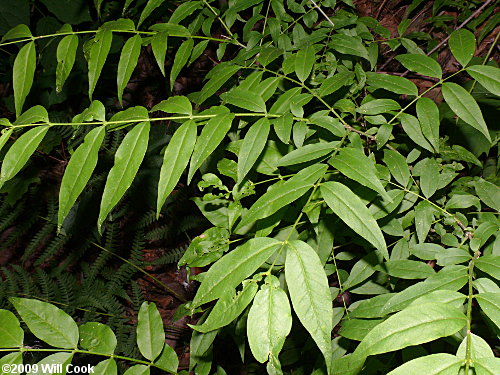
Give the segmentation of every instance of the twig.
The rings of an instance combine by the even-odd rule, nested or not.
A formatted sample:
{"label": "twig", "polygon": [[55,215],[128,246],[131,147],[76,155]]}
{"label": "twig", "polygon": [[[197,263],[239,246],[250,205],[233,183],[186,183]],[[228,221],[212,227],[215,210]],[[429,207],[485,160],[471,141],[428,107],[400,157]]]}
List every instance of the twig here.
{"label": "twig", "polygon": [[375,19],[377,19],[377,21],[382,11],[388,0],[383,0],[377,11],[376,16],[375,14]]}
{"label": "twig", "polygon": [[333,22],[319,6],[314,0],[310,0],[311,2],[325,18],[333,27],[335,26]]}

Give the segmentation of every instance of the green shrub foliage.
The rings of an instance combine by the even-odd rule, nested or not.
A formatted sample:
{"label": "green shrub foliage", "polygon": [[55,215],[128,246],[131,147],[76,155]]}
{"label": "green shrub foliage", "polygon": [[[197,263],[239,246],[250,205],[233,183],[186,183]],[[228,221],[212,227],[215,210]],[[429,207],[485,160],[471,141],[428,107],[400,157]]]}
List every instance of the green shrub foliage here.
{"label": "green shrub foliage", "polygon": [[[156,153],[163,161],[158,169],[156,215],[179,183],[196,184],[200,192],[193,200],[212,226],[192,241],[179,262],[179,266],[204,267],[206,271],[193,277],[201,283],[194,299],[185,306],[191,314],[204,314],[193,329],[190,347],[190,369],[201,375],[226,373],[213,362],[213,346],[219,335],[232,335],[244,362],[271,374],[499,374],[500,364],[493,351],[500,327],[500,259],[498,163],[498,96],[500,92],[500,71],[490,55],[475,58],[477,38],[466,26],[452,32],[447,47],[458,64],[457,72],[444,74],[425,33],[406,33],[411,17],[422,1],[413,1],[395,37],[374,18],[357,16],[350,1],[236,0],[227,2],[189,1],[174,5],[163,1],[126,1],[122,18],[105,19],[112,11],[103,0],[93,2],[102,22],[95,30],[71,29],[75,12],[51,8],[49,1],[41,1],[65,24],[54,33],[36,36],[22,23],[4,34],[0,46],[20,49],[12,55],[13,118],[2,118],[0,185],[7,187],[60,127],[68,127],[83,139],[72,148],[59,191],[58,228],[63,228],[103,155],[109,151],[108,137],[121,132],[100,198],[95,224],[100,234],[110,230],[113,211],[143,167],[146,154]],[[66,362],[80,352],[106,355],[100,373],[116,373],[112,332],[104,326],[80,326],[53,306],[32,300],[13,299],[13,305],[31,333],[51,346],[65,349],[42,361]],[[137,345],[144,359],[126,372],[146,374],[147,365],[175,373],[177,364],[164,340],[163,327],[155,306],[145,303],[138,312]],[[124,94],[142,53],[150,55],[165,78],[166,99],[152,107],[127,105]],[[86,108],[65,122],[46,110],[79,81],[89,88]],[[175,81],[210,48],[212,64],[197,92],[176,96]],[[6,351],[23,346],[23,332],[15,315],[2,309],[0,319],[0,350]],[[376,72],[381,49],[394,51],[394,62],[410,72],[410,77],[431,82],[424,90],[403,75]],[[51,58],[53,96],[38,103],[28,96]],[[114,98],[126,107],[111,106],[110,93],[100,86],[116,76]],[[19,351],[1,358],[1,363],[20,363]],[[61,319],[42,322],[37,310]],[[163,149],[156,147],[159,135],[170,140]],[[101,346],[93,347],[91,335],[98,333]],[[437,14],[446,2],[435,2],[433,11]]]}

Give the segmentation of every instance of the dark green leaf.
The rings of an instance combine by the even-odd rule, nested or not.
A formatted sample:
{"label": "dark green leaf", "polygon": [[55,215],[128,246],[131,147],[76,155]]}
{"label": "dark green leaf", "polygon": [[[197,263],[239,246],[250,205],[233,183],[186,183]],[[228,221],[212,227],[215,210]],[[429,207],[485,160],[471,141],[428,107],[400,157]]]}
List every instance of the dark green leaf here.
{"label": "dark green leaf", "polygon": [[266,112],[266,106],[264,101],[261,96],[255,93],[237,87],[228,92],[221,95],[221,97],[224,101],[228,103],[248,110],[254,112]]}
{"label": "dark green leaf", "polygon": [[330,46],[337,51],[344,54],[348,54],[365,58],[365,59],[369,60],[368,52],[366,48],[362,43],[360,38],[347,35],[338,33],[340,34],[334,34],[331,38]]}
{"label": "dark green leaf", "polygon": [[324,80],[319,89],[319,96],[326,96],[338,90],[343,86],[346,86],[350,84],[354,83],[354,75],[351,71],[342,71]]}
{"label": "dark green leaf", "polygon": [[396,151],[390,150],[384,150],[384,161],[387,166],[395,180],[404,187],[406,187],[409,181],[410,177],[410,170],[405,158],[401,154]]}
{"label": "dark green leaf", "polygon": [[381,88],[398,94],[414,95],[418,95],[418,90],[415,84],[411,81],[403,77],[396,76],[387,74],[382,74],[371,72],[366,72],[367,83],[375,89]]}
{"label": "dark green leaf", "polygon": [[312,160],[321,158],[329,154],[335,150],[339,143],[340,142],[321,142],[300,147],[292,151],[281,158],[278,162],[277,166],[287,166],[307,162]]}
{"label": "dark green leaf", "polygon": [[400,109],[400,105],[395,101],[391,99],[376,99],[368,102],[360,106],[356,111],[364,115],[374,115]]}
{"label": "dark green leaf", "polygon": [[117,341],[115,335],[111,329],[111,328],[103,324],[95,322],[91,322],[83,324],[79,327],[80,339],[79,343],[82,348],[97,353],[109,354],[110,355],[114,353],[117,345]]}
{"label": "dark green leaf", "polygon": [[170,89],[172,90],[174,86],[175,81],[177,78],[182,68],[186,65],[188,61],[194,46],[194,40],[191,38],[183,42],[180,46],[176,53],[173,64],[170,74]]}
{"label": "dark green leaf", "polygon": [[315,62],[315,52],[314,47],[309,45],[305,48],[298,51],[295,58],[295,72],[300,81],[303,82],[308,78],[311,72]]}
{"label": "dark green leaf", "polygon": [[35,43],[31,42],[22,47],[15,59],[13,67],[13,85],[16,116],[19,116],[21,112],[26,98],[30,91],[33,82],[36,65],[36,56]]}
{"label": "dark green leaf", "polygon": [[121,52],[120,59],[118,64],[117,75],[117,80],[118,100],[122,106],[122,95],[125,88],[137,64],[138,59],[140,54],[142,40],[140,35],[135,35],[127,40]]}
{"label": "dark green leaf", "polygon": [[270,129],[270,125],[267,118],[262,118],[252,125],[245,136],[238,157],[238,181],[242,182],[244,178],[251,169],[259,157],[265,147]]}
{"label": "dark green leaf", "polygon": [[482,201],[488,206],[500,211],[500,187],[499,187],[481,178],[474,182],[474,187],[477,194]]}
{"label": "dark green leaf", "polygon": [[89,98],[92,100],[92,96],[97,82],[101,73],[111,47],[112,39],[113,38],[112,31],[107,29],[99,31],[96,35],[94,40],[90,48],[88,63]]}
{"label": "dark green leaf", "polygon": [[420,54],[403,54],[395,57],[404,67],[411,71],[413,71],[423,75],[437,78],[441,79],[442,75],[442,70],[438,62],[430,57]]}
{"label": "dark green leaf", "polygon": [[150,14],[165,1],[163,0],[148,0],[148,1],[141,14],[140,17],[137,27],[139,27]]}
{"label": "dark green leaf", "polygon": [[476,65],[467,68],[467,72],[476,80],[489,91],[495,95],[500,96],[500,69],[496,67],[484,65]]}
{"label": "dark green leaf", "polygon": [[163,322],[159,312],[155,304],[153,303],[144,302],[141,306],[138,314],[137,333],[137,345],[142,355],[153,362],[161,353],[165,342],[165,335],[163,327]]}
{"label": "dark green leaf", "polygon": [[56,88],[57,92],[61,92],[63,86],[71,71],[75,61],[77,49],[79,42],[77,35],[66,35],[60,42],[57,49],[57,61],[58,63],[56,73]]}
{"label": "dark green leaf", "polygon": [[151,45],[153,53],[159,68],[163,75],[165,77],[165,62],[166,54],[168,43],[168,32],[157,32],[151,40]]}
{"label": "dark green leaf", "polygon": [[468,64],[474,55],[476,42],[474,34],[470,31],[466,29],[462,28],[454,31],[451,34],[448,43],[449,47],[457,61],[464,67]]}
{"label": "dark green leaf", "polygon": [[416,106],[417,114],[419,122],[421,127],[422,133],[429,142],[433,147],[436,152],[439,152],[439,127],[440,125],[439,110],[437,106],[434,101],[425,97],[423,97],[418,99]]}

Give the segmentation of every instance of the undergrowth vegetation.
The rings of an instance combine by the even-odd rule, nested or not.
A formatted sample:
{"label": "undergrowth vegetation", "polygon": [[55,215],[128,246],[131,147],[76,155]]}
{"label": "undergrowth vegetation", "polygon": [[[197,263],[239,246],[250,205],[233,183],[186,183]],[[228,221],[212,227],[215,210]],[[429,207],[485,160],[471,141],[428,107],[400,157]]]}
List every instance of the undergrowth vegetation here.
{"label": "undergrowth vegetation", "polygon": [[[160,0],[68,2],[24,0],[0,7],[7,26],[0,42],[3,100],[0,183],[1,256],[0,307],[0,338],[1,364],[95,362],[97,374],[194,373],[198,375],[223,374],[476,374],[500,374],[498,337],[500,332],[500,254],[499,121],[498,18],[495,1],[404,1],[403,19],[391,29],[374,15],[361,17],[352,0],[252,0],[171,2]],[[149,271],[175,262],[187,272],[186,286],[199,281],[197,292],[190,299]],[[174,316],[167,317],[146,296],[137,275],[180,303]],[[144,252],[168,243],[168,249],[149,261]],[[190,332],[170,324],[181,319],[189,322]],[[186,343],[171,348],[169,334]],[[438,41],[429,30],[445,34]],[[381,1],[376,16],[387,4]]]}

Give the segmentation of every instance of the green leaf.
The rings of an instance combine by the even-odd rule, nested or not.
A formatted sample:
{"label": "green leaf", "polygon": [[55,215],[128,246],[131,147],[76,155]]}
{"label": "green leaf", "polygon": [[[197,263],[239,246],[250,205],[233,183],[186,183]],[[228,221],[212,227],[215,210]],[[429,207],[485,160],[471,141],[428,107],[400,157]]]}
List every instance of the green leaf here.
{"label": "green leaf", "polygon": [[18,117],[14,123],[16,125],[25,125],[34,124],[39,122],[48,123],[49,121],[49,117],[47,111],[42,105],[37,105],[30,108],[24,112]]}
{"label": "green leaf", "polygon": [[432,224],[434,218],[433,213],[434,215],[434,208],[429,202],[425,201],[421,201],[415,208],[415,223],[418,240],[422,245],[426,239]]}
{"label": "green leaf", "polygon": [[142,41],[141,36],[137,34],[127,40],[122,49],[118,65],[117,74],[117,81],[118,99],[121,106],[122,104],[122,98],[123,92],[137,64],[141,49],[141,45]]}
{"label": "green leaf", "polygon": [[252,301],[258,289],[258,284],[252,281],[247,281],[242,290],[235,295],[231,293],[224,294],[217,302],[207,318],[201,325],[191,326],[194,330],[204,333],[215,330],[227,325],[237,318]]}
{"label": "green leaf", "polygon": [[381,294],[372,298],[363,300],[358,304],[356,306],[353,310],[349,312],[349,318],[378,318],[387,315],[383,312],[383,308],[389,299],[396,295],[393,293],[387,293],[385,294]]}
{"label": "green leaf", "polygon": [[327,204],[339,218],[343,221],[353,230],[363,238],[379,249],[385,258],[389,260],[389,255],[383,235],[377,223],[364,204],[359,197],[355,194],[347,187],[340,183],[334,181],[321,184],[321,193]]}
{"label": "green leaf", "polygon": [[464,300],[468,297],[463,294],[458,292],[454,292],[449,290],[436,290],[429,293],[425,294],[411,302],[409,306],[414,305],[437,302],[447,304],[457,309],[463,308]]}
{"label": "green leaf", "polygon": [[15,59],[13,67],[13,81],[14,99],[16,114],[17,117],[21,113],[26,98],[30,91],[34,77],[36,65],[36,56],[35,43],[31,42],[22,47]]}
{"label": "green leaf", "polygon": [[265,103],[263,99],[260,95],[244,89],[237,87],[228,92],[221,95],[221,99],[228,103],[248,110],[254,112],[261,112],[266,113],[266,107]]}
{"label": "green leaf", "polygon": [[204,40],[194,46],[190,57],[188,62],[188,66],[190,65],[199,58],[204,51],[206,51],[208,45],[210,41],[211,40]]}
{"label": "green leaf", "polygon": [[390,260],[378,266],[377,265],[377,269],[391,276],[400,278],[405,279],[424,279],[436,273],[431,266],[419,261],[407,260]]}
{"label": "green leaf", "polygon": [[219,66],[223,65],[223,68],[219,68],[220,72],[211,76],[209,80],[203,87],[195,101],[199,106],[207,99],[214,94],[215,94],[218,89],[232,77],[233,77],[238,70],[240,70],[240,66],[233,65],[228,62],[217,65]]}
{"label": "green leaf", "polygon": [[99,375],[117,375],[117,367],[116,363],[114,359],[108,359],[98,363],[93,369],[94,370],[94,374]]}
{"label": "green leaf", "polygon": [[295,240],[287,242],[286,247],[285,275],[288,288],[294,311],[302,324],[310,334],[313,339],[323,354],[329,373],[332,357],[331,345],[332,319],[333,315],[332,302],[332,297],[329,287],[328,280],[320,260],[317,254],[312,247],[301,241]]}
{"label": "green leaf", "polygon": [[391,202],[392,200],[385,190],[377,175],[377,171],[374,162],[369,158],[360,150],[356,148],[346,147],[340,150],[339,152],[329,163],[347,177],[356,181],[362,185],[367,187],[379,193],[387,201]]}
{"label": "green leaf", "polygon": [[112,131],[124,128],[131,124],[145,121],[149,121],[148,111],[145,107],[139,106],[130,107],[125,110],[118,112],[114,115],[111,118],[107,123],[108,125],[107,130]]}
{"label": "green leaf", "polygon": [[382,319],[348,319],[343,322],[338,334],[343,337],[353,340],[358,341],[362,341],[365,336],[376,326],[382,322]]}
{"label": "green leaf", "polygon": [[7,181],[11,179],[22,169],[43,139],[49,128],[48,126],[38,126],[29,130],[19,137],[6,153],[1,167],[0,176],[0,187]]}
{"label": "green leaf", "polygon": [[468,279],[467,267],[455,265],[444,267],[442,270],[426,279],[426,280],[413,285],[394,295],[387,303],[383,310],[384,314],[389,314],[389,313],[401,310],[410,305],[413,301],[422,296],[437,290],[444,290],[457,291],[467,283]]}
{"label": "green leaf", "polygon": [[178,367],[179,363],[179,360],[176,353],[172,347],[165,342],[163,350],[159,358],[156,360],[155,365],[166,371],[172,372],[173,373],[177,372]]}
{"label": "green leaf", "polygon": [[20,327],[20,323],[16,316],[11,312],[7,310],[0,310],[0,348],[12,348],[19,347],[23,346],[24,332],[22,328]]}
{"label": "green leaf", "polygon": [[354,75],[352,71],[345,70],[325,79],[321,85],[319,89],[319,95],[323,97],[329,95],[334,92],[338,90],[342,87],[354,83]]}
{"label": "green leaf", "polygon": [[439,110],[437,106],[434,101],[426,97],[422,97],[418,99],[416,106],[417,115],[421,126],[422,132],[425,137],[433,147],[436,152],[439,152],[439,127],[440,125]]}
{"label": "green leaf", "polygon": [[[71,362],[73,358],[74,353],[58,352],[59,353],[52,354],[44,358],[37,363],[39,369],[35,374],[46,375],[44,374],[51,375],[57,375],[61,374],[57,371],[43,371],[44,368],[50,368],[48,369],[54,368],[58,365],[62,365],[61,366],[63,370],[62,374],[65,374],[66,374],[66,370]],[[68,368],[71,369],[71,367]]]}
{"label": "green leaf", "polygon": [[117,340],[111,328],[104,324],[93,322],[89,322],[79,326],[80,339],[79,343],[82,348],[93,352],[112,355],[117,347]]}
{"label": "green leaf", "polygon": [[241,228],[257,220],[268,217],[283,207],[295,201],[307,192],[323,175],[326,172],[327,166],[323,164],[316,164],[302,170],[288,180],[270,189],[259,198],[252,206],[243,218],[238,227]]}
{"label": "green leaf", "polygon": [[17,298],[11,297],[9,299],[20,316],[31,332],[39,339],[50,345],[58,348],[73,349],[77,349],[79,334],[77,324],[67,313],[51,304],[33,299]]}
{"label": "green leaf", "polygon": [[144,8],[140,16],[139,23],[138,21],[137,28],[138,28],[151,13],[165,1],[163,0],[148,0],[148,2]]}
{"label": "green leaf", "polygon": [[404,187],[407,187],[410,177],[411,177],[409,167],[406,161],[406,158],[396,151],[392,150],[384,150],[384,156],[383,160],[385,164],[386,164],[395,180]]}
{"label": "green leaf", "polygon": [[466,68],[467,72],[476,80],[489,91],[495,95],[500,96],[500,69],[496,67],[484,65],[476,65]]}
{"label": "green leaf", "polygon": [[382,74],[371,72],[366,72],[367,83],[371,86],[376,89],[383,89],[399,94],[413,95],[416,96],[418,95],[418,90],[416,85],[411,81],[403,77],[386,74]]}
{"label": "green leaf", "polygon": [[375,271],[374,265],[377,265],[378,260],[374,252],[372,252],[362,258],[354,264],[347,279],[343,284],[343,289],[347,290],[369,278]]}
{"label": "green leaf", "polygon": [[115,154],[115,162],[108,175],[102,197],[98,221],[98,229],[100,230],[108,214],[119,201],[130,186],[138,170],[146,152],[149,137],[150,123],[147,121],[135,125],[133,129],[127,133]]}
{"label": "green leaf", "polygon": [[439,186],[440,179],[439,168],[439,164],[435,159],[431,158],[426,158],[419,163],[421,167],[420,182],[420,187],[425,197],[430,198],[437,190]]}
{"label": "green leaf", "polygon": [[160,175],[158,186],[157,211],[157,218],[159,217],[162,206],[169,195],[174,189],[187,166],[195,145],[197,132],[197,128],[196,124],[193,120],[189,120],[180,126],[176,131],[169,142],[165,150]]}
{"label": "green leaf", "polygon": [[103,29],[98,32],[95,37],[90,48],[89,56],[88,61],[88,74],[89,88],[88,92],[90,100],[92,100],[92,95],[110,50],[113,37],[111,30],[107,29]]}
{"label": "green leaf", "polygon": [[354,352],[366,356],[380,354],[401,349],[410,346],[421,344],[454,334],[464,327],[467,321],[467,317],[459,310],[442,303],[430,303],[415,306],[411,306],[393,315],[370,331]]}
{"label": "green leaf", "polygon": [[340,142],[321,142],[300,147],[292,151],[281,158],[278,162],[277,166],[286,166],[298,164],[321,158],[322,158],[331,153],[336,149]]}
{"label": "green leaf", "polygon": [[245,136],[238,155],[238,182],[242,182],[244,178],[251,169],[259,157],[265,147],[270,129],[270,125],[267,118],[262,118],[252,125]]}
{"label": "green leaf", "polygon": [[263,285],[257,294],[251,307],[248,315],[247,328],[247,334],[249,345],[253,355],[258,362],[263,363],[268,360],[270,355],[278,356],[283,346],[285,339],[290,332],[292,325],[292,318],[290,304],[286,293],[280,288],[280,284],[277,278],[271,275],[265,285]]}
{"label": "green leaf", "polygon": [[59,195],[58,226],[61,227],[67,215],[88,182],[97,164],[98,158],[98,153],[105,136],[105,126],[101,126],[91,130],[85,137],[84,143],[79,146],[72,156],[69,161],[62,179]]}
{"label": "green leaf", "polygon": [[149,375],[150,373],[150,367],[143,365],[134,365],[126,370],[124,373],[124,375]]}
{"label": "green leaf", "polygon": [[161,72],[165,77],[165,63],[166,53],[168,45],[168,32],[158,32],[152,37],[151,42],[152,51]]}
{"label": "green leaf", "polygon": [[475,260],[475,266],[484,272],[485,272],[494,277],[495,279],[500,280],[500,256],[496,255],[485,255]]}
{"label": "green leaf", "polygon": [[490,143],[491,139],[488,129],[478,105],[474,98],[462,87],[455,83],[449,82],[445,82],[442,86],[442,93],[446,102],[455,113],[464,121],[483,134]]}
{"label": "green leaf", "polygon": [[329,44],[332,48],[341,53],[346,54],[362,57],[369,61],[368,51],[361,41],[361,38],[338,33],[333,35]]}
{"label": "green leaf", "polygon": [[500,187],[497,186],[481,178],[473,183],[476,192],[479,197],[484,203],[490,207],[496,209],[494,210],[500,211]]}
{"label": "green leaf", "polygon": [[0,43],[2,43],[8,40],[19,39],[24,38],[31,38],[32,34],[28,26],[24,24],[17,24],[19,25],[15,26],[8,31],[4,34],[0,41]]}
{"label": "green leaf", "polygon": [[[7,354],[0,358],[0,367],[6,365],[10,365],[21,366],[23,363],[23,353],[21,352],[16,352],[8,354]],[[2,375],[8,375],[3,372],[2,371]]]}
{"label": "green leaf", "polygon": [[295,87],[288,90],[279,96],[269,111],[269,113],[274,114],[285,114],[290,112],[290,103],[292,102],[293,98],[299,95],[302,89],[301,87]]}
{"label": "green leaf", "polygon": [[285,144],[289,144],[293,123],[293,116],[290,112],[272,121],[276,135],[278,136],[279,140]]}
{"label": "green leaf", "polygon": [[151,112],[162,111],[168,113],[181,114],[192,115],[192,106],[188,98],[184,96],[172,96],[156,105],[151,109]]}
{"label": "green leaf", "polygon": [[247,277],[251,275],[272,255],[278,250],[282,243],[274,239],[264,237],[252,238],[244,244],[238,247],[221,258],[215,263],[211,267],[205,275],[196,295],[191,305],[193,309],[203,304],[224,296],[228,291],[232,290]]}
{"label": "green leaf", "polygon": [[313,46],[309,45],[305,48],[301,49],[297,52],[295,58],[295,72],[300,81],[303,82],[308,78],[311,73],[313,67],[315,62],[315,50]]}
{"label": "green leaf", "polygon": [[137,335],[137,345],[142,355],[153,362],[161,353],[165,342],[165,335],[163,327],[163,322],[159,312],[155,304],[153,303],[144,302],[141,306],[138,314]]}
{"label": "green leaf", "polygon": [[0,152],[10,138],[13,132],[14,128],[12,126],[11,128],[2,130],[2,134],[0,138]]}
{"label": "green leaf", "polygon": [[443,353],[438,353],[417,358],[407,362],[387,374],[390,375],[420,375],[425,373],[427,375],[455,375],[459,373],[460,368],[463,364],[464,361],[451,354]]}
{"label": "green leaf", "polygon": [[72,69],[75,61],[77,49],[79,42],[77,35],[67,35],[62,39],[58,45],[57,50],[57,61],[58,63],[56,71],[56,91],[61,93],[62,88]]}
{"label": "green leaf", "polygon": [[391,111],[400,109],[400,105],[395,101],[391,99],[374,99],[360,106],[356,111],[364,115],[374,115],[384,113]]}
{"label": "green leaf", "polygon": [[175,81],[183,67],[187,64],[188,61],[194,46],[194,40],[191,38],[183,42],[180,46],[176,53],[173,64],[170,74],[170,89],[172,90],[174,86]]}
{"label": "green leaf", "polygon": [[497,375],[500,371],[500,358],[478,358],[473,361],[474,368],[476,375]]}
{"label": "green leaf", "polygon": [[435,152],[433,148],[430,144],[425,138],[422,131],[420,124],[417,118],[411,115],[405,113],[401,113],[399,117],[401,122],[401,124],[404,130],[413,142],[427,150],[431,152]]}
{"label": "green leaf", "polygon": [[474,55],[476,42],[474,34],[470,31],[466,29],[462,28],[452,32],[448,41],[449,48],[458,62],[465,67],[470,61]]}
{"label": "green leaf", "polygon": [[41,0],[42,3],[47,7],[48,11],[54,15],[62,21],[69,24],[76,25],[86,21],[91,21],[88,5],[89,2],[80,0]]}
{"label": "green leaf", "polygon": [[190,163],[188,175],[188,183],[190,182],[195,172],[202,164],[205,160],[217,147],[222,141],[231,127],[232,121],[235,115],[226,113],[217,116],[208,121],[207,125],[204,125],[200,135],[197,140]]}
{"label": "green leaf", "polygon": [[473,359],[473,360],[477,358],[494,357],[494,354],[488,343],[482,338],[474,334],[475,333],[470,333],[470,336],[468,335],[463,339],[457,351],[456,355],[458,358],[467,359],[467,342],[470,341],[470,354],[469,358]]}
{"label": "green leaf", "polygon": [[419,73],[419,74],[440,79],[442,78],[442,70],[438,62],[437,62],[432,58],[425,55],[419,54],[404,54],[394,57],[407,69]]}
{"label": "green leaf", "polygon": [[202,7],[204,2],[200,1],[188,1],[190,2],[183,3],[176,8],[169,20],[169,23],[176,24],[178,23],[190,15],[192,15],[194,11]]}

